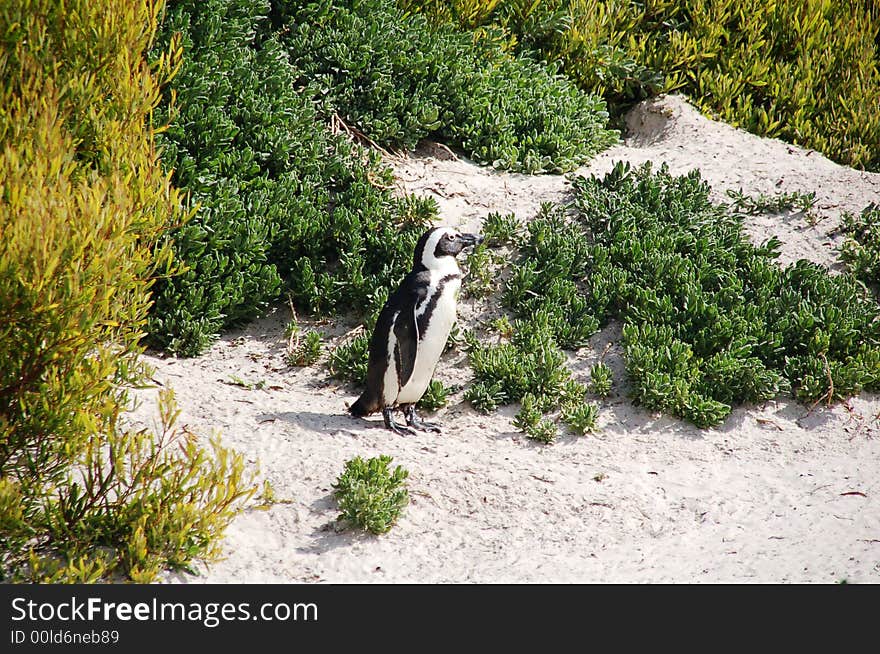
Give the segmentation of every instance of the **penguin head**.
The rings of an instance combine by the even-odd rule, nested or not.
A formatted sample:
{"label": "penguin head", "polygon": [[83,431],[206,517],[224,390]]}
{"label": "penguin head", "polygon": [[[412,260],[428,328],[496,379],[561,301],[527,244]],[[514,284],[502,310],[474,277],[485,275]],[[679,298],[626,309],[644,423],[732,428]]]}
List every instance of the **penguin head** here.
{"label": "penguin head", "polygon": [[425,233],[420,239],[416,247],[414,257],[414,268],[423,267],[428,270],[441,269],[449,267],[458,268],[454,258],[466,247],[475,245],[482,242],[482,238],[472,234],[461,233],[457,229],[449,227],[436,227]]}

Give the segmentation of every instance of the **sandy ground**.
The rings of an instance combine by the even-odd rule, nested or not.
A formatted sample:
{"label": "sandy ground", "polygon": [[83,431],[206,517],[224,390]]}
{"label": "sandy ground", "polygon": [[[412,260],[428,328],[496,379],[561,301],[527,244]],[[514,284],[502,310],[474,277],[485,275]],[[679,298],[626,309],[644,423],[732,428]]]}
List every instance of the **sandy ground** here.
{"label": "sandy ground", "polygon": [[[618,325],[611,325],[572,358],[572,368],[581,376],[608,346],[606,360],[615,371],[615,393],[601,404],[600,433],[584,437],[564,436],[548,447],[531,442],[512,428],[513,406],[486,417],[462,402],[460,392],[434,418],[444,425],[443,433],[401,437],[382,429],[380,420],[358,421],[345,414],[357,392],[330,380],[324,365],[301,369],[286,366],[284,329],[291,312],[281,305],[270,316],[224,336],[204,355],[192,360],[147,356],[156,369],[155,380],[176,390],[183,422],[202,435],[219,428],[226,444],[242,452],[285,503],[243,512],[228,529],[222,562],[198,566],[199,575],[167,574],[167,582],[380,582],[880,582],[880,396],[864,395],[832,408],[803,406],[783,397],[759,406],[737,408],[721,428],[704,430],[633,406],[625,394]],[[834,164],[820,154],[755,136],[704,118],[682,99],[672,96],[640,105],[629,115],[627,139],[578,172],[602,174],[618,160],[667,162],[674,174],[699,168],[720,202],[728,188],[754,194],[814,190],[818,199],[814,227],[800,214],[750,218],[747,230],[756,242],[775,234],[783,243],[782,262],[805,258],[833,267],[839,236],[832,234],[842,211],[857,211],[880,198],[880,177]],[[523,219],[533,217],[541,202],[564,200],[571,183],[564,177],[503,174],[475,166],[435,146],[393,163],[402,191],[431,194],[439,201],[441,222],[477,228],[488,211],[513,212]],[[409,470],[410,503],[396,526],[380,538],[341,528],[331,486],[350,457],[388,454]],[[435,376],[448,384],[466,384],[469,376],[463,353],[452,351],[442,361]],[[146,390],[132,421],[149,423],[155,390]],[[334,342],[352,326],[343,322],[314,325]],[[463,323],[475,320],[481,309],[464,300],[460,313]]]}

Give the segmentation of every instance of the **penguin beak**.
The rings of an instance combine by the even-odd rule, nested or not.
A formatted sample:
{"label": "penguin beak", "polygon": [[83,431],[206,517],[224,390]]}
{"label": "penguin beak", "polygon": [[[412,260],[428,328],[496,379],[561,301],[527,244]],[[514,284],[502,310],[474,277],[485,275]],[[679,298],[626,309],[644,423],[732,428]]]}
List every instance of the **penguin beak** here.
{"label": "penguin beak", "polygon": [[484,239],[480,236],[472,234],[460,234],[465,247],[478,245],[482,243]]}

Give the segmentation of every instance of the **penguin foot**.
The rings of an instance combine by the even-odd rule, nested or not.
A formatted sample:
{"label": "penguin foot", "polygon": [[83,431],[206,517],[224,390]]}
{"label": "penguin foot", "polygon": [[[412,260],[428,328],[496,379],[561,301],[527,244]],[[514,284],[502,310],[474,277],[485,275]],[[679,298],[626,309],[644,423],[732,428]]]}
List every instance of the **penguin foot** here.
{"label": "penguin foot", "polygon": [[382,409],[382,412],[386,428],[400,435],[405,435],[414,436],[417,434],[413,430],[398,424],[393,417],[393,408],[387,407]]}
{"label": "penguin foot", "polygon": [[415,406],[411,404],[403,411],[408,425],[416,429],[429,432],[440,433],[441,429],[439,424],[422,420],[415,414]]}

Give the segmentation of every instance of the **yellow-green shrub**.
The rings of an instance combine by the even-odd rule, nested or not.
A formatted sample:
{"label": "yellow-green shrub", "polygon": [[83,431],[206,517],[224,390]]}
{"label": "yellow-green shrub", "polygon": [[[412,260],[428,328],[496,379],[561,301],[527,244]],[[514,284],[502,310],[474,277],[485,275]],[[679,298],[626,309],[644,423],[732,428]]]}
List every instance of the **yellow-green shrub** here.
{"label": "yellow-green shrub", "polygon": [[640,36],[638,58],[649,66],[666,74],[666,90],[684,90],[704,112],[716,115],[731,124],[817,150],[842,163],[876,170],[880,165],[880,61],[876,38],[880,24],[879,10],[867,0],[798,0],[789,2],[758,0],[684,0],[670,4],[669,12],[678,18],[677,28]]}
{"label": "yellow-green shrub", "polygon": [[603,94],[612,113],[618,113],[630,103],[660,90],[684,92],[706,113],[753,132],[782,139],[817,150],[839,162],[872,170],[880,170],[880,41],[880,6],[873,0],[654,0],[643,2],[619,0],[457,0],[448,4],[433,0],[399,0],[406,7],[423,10],[441,20],[457,20],[464,26],[498,27],[521,46],[539,51],[545,59],[562,61],[564,71],[586,90]]}
{"label": "yellow-green shrub", "polygon": [[172,75],[176,58],[173,50],[151,69],[142,57],[154,34],[160,2],[133,3],[23,0],[0,8],[0,255],[0,579],[94,581],[118,570],[139,581],[150,579],[162,565],[184,565],[192,556],[210,551],[211,541],[233,515],[235,502],[246,494],[242,460],[215,444],[212,457],[174,426],[173,398],[162,400],[162,437],[125,431],[119,419],[127,404],[126,388],[144,382],[145,372],[138,358],[153,276],[171,271],[170,252],[157,244],[170,223],[181,220],[181,199],[158,164],[149,117],[159,99],[160,85]]}

